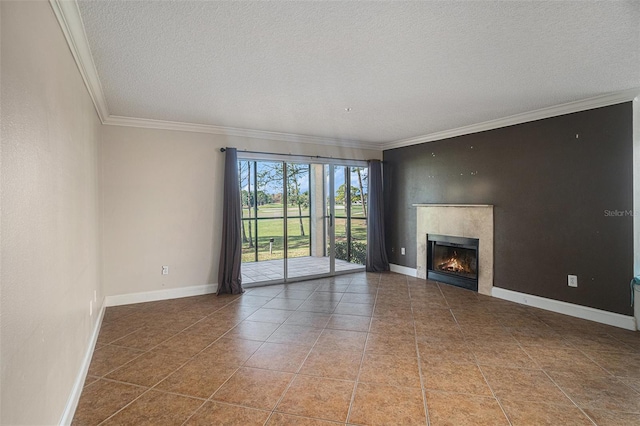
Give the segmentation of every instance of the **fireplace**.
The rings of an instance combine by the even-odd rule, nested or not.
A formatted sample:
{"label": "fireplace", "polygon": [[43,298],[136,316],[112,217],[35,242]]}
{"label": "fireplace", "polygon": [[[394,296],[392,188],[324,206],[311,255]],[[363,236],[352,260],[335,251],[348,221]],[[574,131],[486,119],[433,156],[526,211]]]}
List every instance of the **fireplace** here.
{"label": "fireplace", "polygon": [[478,239],[482,242],[477,248],[478,257],[477,262],[477,292],[484,295],[491,296],[493,291],[494,271],[494,218],[492,205],[448,204],[414,204],[416,210],[416,277],[424,280],[428,278],[427,262],[428,256],[428,238],[424,237],[432,234],[443,235],[452,235]]}
{"label": "fireplace", "polygon": [[427,234],[427,278],[433,280],[450,284],[475,291],[478,291],[478,257],[479,239],[443,235]]}

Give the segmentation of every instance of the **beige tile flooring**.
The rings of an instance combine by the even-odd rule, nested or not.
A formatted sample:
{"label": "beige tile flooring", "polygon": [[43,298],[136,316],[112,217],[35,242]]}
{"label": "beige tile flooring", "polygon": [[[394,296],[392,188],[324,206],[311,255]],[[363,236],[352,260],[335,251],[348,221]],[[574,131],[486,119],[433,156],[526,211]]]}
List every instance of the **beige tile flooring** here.
{"label": "beige tile flooring", "polygon": [[[284,279],[284,260],[281,259],[277,260],[273,260],[254,262],[242,262],[242,279],[243,284],[250,284],[268,281]],[[297,278],[315,275],[325,274],[329,274],[330,270],[329,257],[317,257],[307,256],[288,259],[287,265],[288,273],[288,278]],[[339,273],[352,271],[363,270],[364,265],[355,264],[339,259],[335,259],[335,271]]]}
{"label": "beige tile flooring", "polygon": [[198,425],[231,424],[246,425],[328,425],[332,424],[379,425],[640,425],[640,334],[506,302],[438,283],[398,275],[357,273],[329,279],[251,289],[241,296],[203,296],[108,308],[73,424]]}

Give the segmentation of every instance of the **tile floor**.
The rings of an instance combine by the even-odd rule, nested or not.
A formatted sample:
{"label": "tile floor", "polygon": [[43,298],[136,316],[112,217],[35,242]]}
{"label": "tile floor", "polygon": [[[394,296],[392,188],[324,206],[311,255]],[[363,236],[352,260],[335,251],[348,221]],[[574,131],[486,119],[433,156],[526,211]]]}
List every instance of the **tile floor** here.
{"label": "tile floor", "polygon": [[[274,260],[254,262],[243,262],[242,267],[242,279],[243,284],[250,284],[268,281],[284,279],[284,260]],[[290,258],[287,265],[289,278],[296,278],[321,274],[328,274],[330,270],[329,257],[319,257],[305,256],[307,257]],[[337,259],[335,261],[335,269],[337,273],[353,271],[363,270],[364,265],[356,264]]]}
{"label": "tile floor", "polygon": [[198,425],[230,424],[247,425],[413,425],[640,425],[640,334],[514,304],[450,286],[394,274],[355,274],[327,279],[252,289],[241,296],[203,296],[108,308],[73,424]]}

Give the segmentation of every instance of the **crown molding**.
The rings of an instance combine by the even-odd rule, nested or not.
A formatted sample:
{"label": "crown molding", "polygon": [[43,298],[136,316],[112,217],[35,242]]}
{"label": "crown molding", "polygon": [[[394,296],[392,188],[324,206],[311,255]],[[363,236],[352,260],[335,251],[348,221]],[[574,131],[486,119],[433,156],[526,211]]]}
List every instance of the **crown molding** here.
{"label": "crown molding", "polygon": [[382,149],[386,150],[451,138],[464,135],[486,131],[509,126],[543,119],[612,105],[625,102],[632,101],[640,95],[640,88],[626,90],[557,105],[523,113],[513,115],[502,118],[474,124],[453,129],[410,138],[393,141],[382,144]]}
{"label": "crown molding", "polygon": [[103,123],[109,115],[105,96],[98,75],[88,42],[80,13],[76,1],[49,0],[51,6],[62,30],[68,45],[93,102],[97,113],[100,119]]}
{"label": "crown molding", "polygon": [[271,140],[294,143],[302,143],[379,150],[385,150],[455,137],[552,117],[611,105],[624,102],[631,101],[640,94],[640,88],[636,88],[554,106],[462,127],[415,137],[382,143],[378,143],[353,140],[344,140],[304,135],[190,123],[117,116],[110,115],[104,93],[90,49],[76,0],[49,0],[52,8],[64,34],[66,40],[93,102],[102,124],[155,129],[185,131]]}
{"label": "crown molding", "polygon": [[345,139],[345,140],[313,136],[297,134],[266,131],[212,125],[198,124],[160,120],[136,118],[110,115],[103,123],[107,125],[126,126],[131,127],[204,133],[247,138],[252,138],[278,141],[283,142],[313,144],[377,150],[382,150],[381,144]]}

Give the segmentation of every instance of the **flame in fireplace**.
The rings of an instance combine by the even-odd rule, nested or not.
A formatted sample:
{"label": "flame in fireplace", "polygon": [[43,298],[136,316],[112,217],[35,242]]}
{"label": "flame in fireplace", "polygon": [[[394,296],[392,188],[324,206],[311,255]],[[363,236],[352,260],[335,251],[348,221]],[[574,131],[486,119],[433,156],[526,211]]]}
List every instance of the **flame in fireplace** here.
{"label": "flame in fireplace", "polygon": [[459,259],[456,251],[454,251],[452,256],[448,259],[437,265],[440,270],[453,272],[460,273],[469,273],[474,271],[469,268]]}

